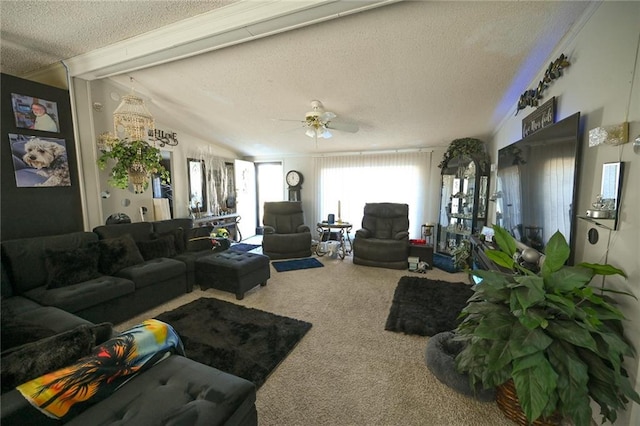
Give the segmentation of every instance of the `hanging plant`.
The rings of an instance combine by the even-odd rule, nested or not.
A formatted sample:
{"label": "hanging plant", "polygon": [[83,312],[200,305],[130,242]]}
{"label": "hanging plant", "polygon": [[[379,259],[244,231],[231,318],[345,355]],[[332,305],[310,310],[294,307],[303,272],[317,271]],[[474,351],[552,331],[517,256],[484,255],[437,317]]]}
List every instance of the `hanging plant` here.
{"label": "hanging plant", "polygon": [[478,161],[481,168],[484,171],[487,166],[490,162],[490,157],[486,151],[484,142],[478,139],[472,138],[460,138],[452,141],[444,155],[443,158],[438,167],[442,169],[447,167],[449,162],[454,158],[464,156],[472,158]]}
{"label": "hanging plant", "polygon": [[142,193],[149,187],[149,174],[159,174],[163,183],[169,183],[169,172],[160,164],[161,159],[160,150],[141,140],[130,141],[126,139],[119,139],[110,135],[101,135],[100,142],[101,154],[97,161],[100,170],[104,170],[109,159],[117,161],[110,173],[109,184],[117,188],[126,189],[132,184],[135,193]]}

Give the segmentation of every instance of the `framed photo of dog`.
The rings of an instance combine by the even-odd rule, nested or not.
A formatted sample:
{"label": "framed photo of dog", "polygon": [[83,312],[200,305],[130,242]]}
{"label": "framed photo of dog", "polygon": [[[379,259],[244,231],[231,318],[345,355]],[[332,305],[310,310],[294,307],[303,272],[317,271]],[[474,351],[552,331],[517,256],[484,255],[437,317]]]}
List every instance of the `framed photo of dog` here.
{"label": "framed photo of dog", "polygon": [[66,143],[64,139],[8,133],[9,137],[17,187],[44,187],[71,186]]}

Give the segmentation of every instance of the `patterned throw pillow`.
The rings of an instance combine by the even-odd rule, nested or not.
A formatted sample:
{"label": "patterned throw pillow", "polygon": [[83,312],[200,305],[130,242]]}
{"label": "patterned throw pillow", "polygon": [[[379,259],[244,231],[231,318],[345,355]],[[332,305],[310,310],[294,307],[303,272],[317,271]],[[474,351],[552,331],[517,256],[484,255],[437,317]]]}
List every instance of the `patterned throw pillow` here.
{"label": "patterned throw pillow", "polygon": [[98,270],[98,264],[100,252],[96,248],[89,247],[87,248],[82,248],[58,250],[46,250],[45,255],[45,267],[48,275],[47,286],[50,289],[64,287],[97,278],[100,274]]}

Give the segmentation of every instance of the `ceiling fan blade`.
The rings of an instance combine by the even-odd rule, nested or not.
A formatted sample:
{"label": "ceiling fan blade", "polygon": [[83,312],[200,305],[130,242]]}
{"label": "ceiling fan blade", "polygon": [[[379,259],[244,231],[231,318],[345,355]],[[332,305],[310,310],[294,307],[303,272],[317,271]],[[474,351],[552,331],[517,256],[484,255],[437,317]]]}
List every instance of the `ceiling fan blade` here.
{"label": "ceiling fan blade", "polygon": [[346,122],[338,122],[332,121],[326,124],[327,128],[351,133],[355,133],[358,132],[359,128],[358,124],[354,123]]}
{"label": "ceiling fan blade", "polygon": [[337,117],[335,113],[327,111],[325,111],[320,115],[319,120],[320,121],[324,123],[329,121]]}

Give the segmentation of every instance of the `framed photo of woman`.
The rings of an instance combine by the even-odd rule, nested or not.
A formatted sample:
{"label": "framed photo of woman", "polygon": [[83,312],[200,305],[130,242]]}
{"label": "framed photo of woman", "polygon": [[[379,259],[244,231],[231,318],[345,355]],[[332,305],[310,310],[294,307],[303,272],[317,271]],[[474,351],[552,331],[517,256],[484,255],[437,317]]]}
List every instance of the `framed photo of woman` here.
{"label": "framed photo of woman", "polygon": [[12,93],[11,95],[16,127],[55,133],[60,133],[57,102],[20,94]]}

